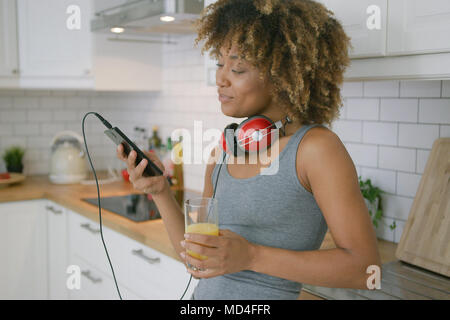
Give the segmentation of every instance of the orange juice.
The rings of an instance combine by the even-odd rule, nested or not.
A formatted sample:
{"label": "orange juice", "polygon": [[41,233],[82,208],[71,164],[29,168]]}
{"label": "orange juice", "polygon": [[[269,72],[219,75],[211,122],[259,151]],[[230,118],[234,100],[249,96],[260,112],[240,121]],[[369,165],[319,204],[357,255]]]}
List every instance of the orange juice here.
{"label": "orange juice", "polygon": [[[192,224],[188,225],[186,229],[186,233],[194,233],[210,235],[218,236],[219,234],[219,229],[217,225],[209,223],[195,223],[197,224]],[[194,257],[198,259],[203,260],[207,259],[207,256],[204,256],[191,251],[192,250],[187,250],[187,253]]]}

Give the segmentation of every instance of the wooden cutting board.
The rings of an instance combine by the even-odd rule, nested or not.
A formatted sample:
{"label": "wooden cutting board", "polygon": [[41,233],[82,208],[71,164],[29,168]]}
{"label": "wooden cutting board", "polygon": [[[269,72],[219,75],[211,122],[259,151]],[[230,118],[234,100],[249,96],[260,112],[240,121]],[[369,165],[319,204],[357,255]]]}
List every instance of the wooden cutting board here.
{"label": "wooden cutting board", "polygon": [[423,174],[407,221],[402,234],[401,239],[396,251],[396,257],[400,260],[449,277],[450,275],[450,138],[439,138],[434,143]]}

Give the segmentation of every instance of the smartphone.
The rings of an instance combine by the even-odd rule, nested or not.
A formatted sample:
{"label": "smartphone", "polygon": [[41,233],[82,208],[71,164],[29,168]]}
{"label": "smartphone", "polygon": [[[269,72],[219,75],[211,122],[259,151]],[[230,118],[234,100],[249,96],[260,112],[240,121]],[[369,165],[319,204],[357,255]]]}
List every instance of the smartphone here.
{"label": "smartphone", "polygon": [[[115,127],[104,131],[105,134],[117,145],[122,144],[125,155],[128,156],[132,149],[137,153],[137,156],[135,162],[136,167],[142,159],[147,159],[147,165],[142,174],[145,177],[154,176],[158,176],[163,175],[163,173],[158,166],[145,155],[119,128]],[[170,177],[167,177],[168,181],[169,181],[170,185],[173,185]]]}

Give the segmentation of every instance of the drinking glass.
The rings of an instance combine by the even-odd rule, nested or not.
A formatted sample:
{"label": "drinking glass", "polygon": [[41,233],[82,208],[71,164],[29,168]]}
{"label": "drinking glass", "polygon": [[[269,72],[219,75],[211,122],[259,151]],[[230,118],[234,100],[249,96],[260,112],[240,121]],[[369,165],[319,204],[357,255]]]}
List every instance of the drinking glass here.
{"label": "drinking glass", "polygon": [[[217,198],[194,198],[185,200],[185,233],[196,233],[217,236],[219,235]],[[203,260],[207,259],[207,257],[188,250],[186,253],[198,259]],[[194,270],[198,269],[188,263],[188,267]]]}

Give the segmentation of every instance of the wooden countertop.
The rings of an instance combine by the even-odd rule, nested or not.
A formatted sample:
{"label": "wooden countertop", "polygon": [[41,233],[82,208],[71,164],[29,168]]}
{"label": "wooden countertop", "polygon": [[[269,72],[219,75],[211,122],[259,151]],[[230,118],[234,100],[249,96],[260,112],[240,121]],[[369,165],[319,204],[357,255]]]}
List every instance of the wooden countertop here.
{"label": "wooden countertop", "polygon": [[[96,185],[84,185],[80,184],[64,185],[58,185],[50,182],[47,175],[38,175],[34,176],[28,176],[25,181],[8,187],[0,188],[0,203],[4,202],[19,201],[37,199],[48,199],[82,215],[98,223],[98,208],[81,200],[83,198],[90,198],[97,197],[97,192]],[[103,224],[111,229],[178,260],[181,261],[173,248],[163,223],[162,219],[143,222],[135,222],[102,208]],[[121,180],[121,181],[100,185],[100,197],[116,196],[140,193],[134,189],[131,183]],[[395,251],[397,247],[396,243],[378,239],[378,245],[381,258],[383,264],[391,261],[396,260]],[[328,249],[336,247],[329,231],[325,237],[320,249]],[[303,291],[298,298],[302,300],[323,299]],[[184,189],[184,193],[199,196],[202,194],[194,190]],[[101,178],[101,173],[99,173],[97,178]]]}

